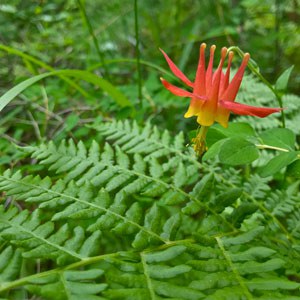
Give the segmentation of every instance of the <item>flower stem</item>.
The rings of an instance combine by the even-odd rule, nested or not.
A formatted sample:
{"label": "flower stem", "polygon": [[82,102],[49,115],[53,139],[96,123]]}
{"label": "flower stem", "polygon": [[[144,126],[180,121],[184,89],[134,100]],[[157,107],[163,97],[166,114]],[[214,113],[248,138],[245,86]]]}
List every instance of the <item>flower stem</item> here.
{"label": "flower stem", "polygon": [[[282,127],[285,128],[285,116],[283,108],[282,95],[281,96],[278,92],[270,82],[260,73],[259,69],[254,60],[250,59],[248,66],[252,73],[253,73],[258,77],[259,77],[262,82],[272,91],[275,96],[278,103],[281,109],[281,117]],[[234,51],[238,53],[241,57],[244,57],[244,53],[245,54],[240,48],[236,46],[231,46],[233,47],[228,48],[227,52],[229,53],[229,51]]]}

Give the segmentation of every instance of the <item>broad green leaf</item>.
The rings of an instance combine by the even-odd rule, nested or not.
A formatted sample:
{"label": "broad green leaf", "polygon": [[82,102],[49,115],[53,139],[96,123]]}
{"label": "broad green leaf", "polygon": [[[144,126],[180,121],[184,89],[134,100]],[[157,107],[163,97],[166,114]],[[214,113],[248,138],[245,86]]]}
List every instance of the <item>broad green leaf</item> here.
{"label": "broad green leaf", "polygon": [[272,175],[276,173],[291,163],[297,156],[297,152],[293,151],[294,152],[286,152],[282,153],[275,157],[270,160],[265,166],[260,169],[259,174],[262,177],[267,177]]}
{"label": "broad green leaf", "polygon": [[210,147],[209,146],[207,153],[206,151],[202,158],[202,161],[206,161],[215,157],[219,154],[220,149],[225,141],[226,141],[226,138],[222,138],[222,139],[216,142]]}
{"label": "broad green leaf", "polygon": [[296,139],[295,134],[290,130],[286,128],[273,128],[275,129],[270,129],[265,131],[260,134],[260,137],[265,145],[269,145],[274,147],[278,147],[290,150],[294,150],[295,143]]}
{"label": "broad green leaf", "polygon": [[56,76],[63,75],[71,77],[75,77],[78,79],[84,80],[93,84],[97,85],[110,95],[116,102],[118,104],[122,107],[127,106],[132,106],[131,102],[115,87],[110,83],[104,79],[94,74],[87,71],[79,70],[59,70],[38,75],[28,79],[20,83],[11,89],[0,97],[0,111],[12,100],[26,89],[35,83],[45,78],[52,76]]}
{"label": "broad green leaf", "polygon": [[296,177],[296,178],[300,178],[300,159],[297,160],[290,164],[287,168],[286,174],[289,176]]}
{"label": "broad green leaf", "polygon": [[286,91],[289,79],[292,71],[294,67],[294,65],[293,65],[287,69],[280,75],[275,84],[275,89],[278,91],[282,92]]}
{"label": "broad green leaf", "polygon": [[210,127],[207,133],[206,140],[206,144],[209,149],[216,143],[223,139],[225,139],[227,136],[223,133],[221,131],[221,126],[218,127],[217,125]]}
{"label": "broad green leaf", "polygon": [[259,157],[259,152],[256,146],[252,143],[242,138],[236,137],[235,138],[231,138],[224,142],[224,143],[221,147],[219,154],[219,156],[220,162],[231,165],[239,165],[251,163]]}
{"label": "broad green leaf", "polygon": [[221,125],[217,124],[209,128],[207,135],[207,146],[209,147],[220,140],[229,137],[236,137],[251,138],[255,137],[255,132],[254,130],[249,124],[241,122],[236,122],[238,123],[229,123],[228,127],[226,128],[222,127]]}
{"label": "broad green leaf", "polygon": [[226,136],[229,137],[236,137],[236,136],[240,137],[255,136],[255,132],[254,130],[248,123],[238,122],[234,123],[232,122],[227,126],[229,127],[225,128],[219,125],[217,125],[218,130]]}

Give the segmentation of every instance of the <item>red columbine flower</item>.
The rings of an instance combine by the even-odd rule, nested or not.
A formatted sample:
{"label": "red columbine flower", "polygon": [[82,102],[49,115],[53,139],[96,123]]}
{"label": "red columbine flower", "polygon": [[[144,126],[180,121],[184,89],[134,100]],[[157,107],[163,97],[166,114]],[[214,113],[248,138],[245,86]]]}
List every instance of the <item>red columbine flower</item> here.
{"label": "red columbine flower", "polygon": [[218,67],[213,73],[213,66],[214,54],[216,47],[215,45],[211,46],[210,51],[210,57],[207,69],[205,65],[205,52],[206,44],[202,43],[200,47],[200,56],[196,75],[195,82],[191,82],[178,68],[167,55],[163,50],[161,50],[172,72],[184,83],[193,89],[193,92],[186,91],[173,85],[161,78],[162,83],[169,91],[178,96],[191,98],[190,106],[184,117],[197,116],[197,122],[201,125],[206,127],[212,125],[215,121],[219,123],[224,127],[228,127],[228,119],[231,112],[241,115],[248,115],[260,117],[265,117],[272,113],[279,112],[281,108],[274,108],[256,107],[234,102],[240,86],[244,73],[246,67],[250,57],[249,53],[245,54],[241,65],[230,83],[230,69],[233,56],[233,52],[229,51],[227,69],[224,75],[222,70],[227,53],[227,48],[223,47],[221,51],[221,59]]}

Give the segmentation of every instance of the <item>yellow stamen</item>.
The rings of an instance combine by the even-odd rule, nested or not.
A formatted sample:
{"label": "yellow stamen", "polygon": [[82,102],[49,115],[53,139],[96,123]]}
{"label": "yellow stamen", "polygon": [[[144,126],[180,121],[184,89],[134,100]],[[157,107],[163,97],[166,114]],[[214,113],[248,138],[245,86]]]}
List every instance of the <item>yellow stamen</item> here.
{"label": "yellow stamen", "polygon": [[193,144],[193,148],[197,156],[202,157],[203,154],[207,151],[206,142],[206,135],[209,127],[205,126],[201,126],[197,131],[197,133],[196,137],[192,139]]}

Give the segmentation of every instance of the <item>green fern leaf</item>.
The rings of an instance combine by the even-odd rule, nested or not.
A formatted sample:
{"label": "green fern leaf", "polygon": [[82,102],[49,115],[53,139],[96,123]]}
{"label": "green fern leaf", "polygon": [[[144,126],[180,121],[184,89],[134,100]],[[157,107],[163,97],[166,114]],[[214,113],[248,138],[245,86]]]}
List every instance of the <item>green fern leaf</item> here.
{"label": "green fern leaf", "polygon": [[11,281],[17,278],[18,277],[21,270],[22,260],[22,253],[20,249],[15,249],[11,246],[7,246],[0,254],[0,282],[4,282]]}
{"label": "green fern leaf", "polygon": [[29,291],[33,293],[41,296],[46,299],[63,299],[78,300],[82,298],[92,300],[102,300],[106,298],[99,296],[107,287],[107,284],[103,283],[98,283],[94,281],[103,275],[103,271],[99,269],[91,269],[93,270],[79,271],[68,271],[62,272],[56,276],[51,276],[44,278],[42,282],[39,280],[35,280],[31,281],[31,284],[26,287]]}

